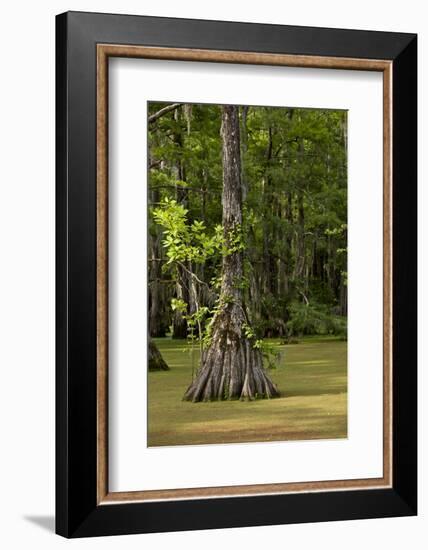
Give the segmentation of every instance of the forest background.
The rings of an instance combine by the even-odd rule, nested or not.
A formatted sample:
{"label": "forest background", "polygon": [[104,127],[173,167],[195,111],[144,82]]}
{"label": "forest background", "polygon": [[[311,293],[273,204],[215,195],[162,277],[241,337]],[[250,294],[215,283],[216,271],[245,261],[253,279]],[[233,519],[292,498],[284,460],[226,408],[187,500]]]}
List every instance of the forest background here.
{"label": "forest background", "polygon": [[[347,429],[347,111],[251,106],[231,106],[150,102],[148,117],[149,139],[149,217],[148,222],[149,370],[173,370],[164,377],[149,375],[149,445],[160,445],[346,437]],[[270,403],[238,410],[231,400],[256,400],[261,397],[280,397]],[[224,402],[199,410],[186,408],[184,401]]]}
{"label": "forest background", "polygon": [[[347,111],[244,106],[239,108],[243,218],[241,238],[245,257],[243,288],[254,331],[260,338],[279,336],[288,340],[309,334],[333,334],[346,337],[347,294],[347,167],[346,160],[347,138]],[[171,332],[173,338],[188,338],[189,320],[185,313],[193,313],[200,307],[213,307],[218,293],[219,264],[221,251],[212,238],[222,230],[222,178],[221,105],[168,104],[151,102],[149,108],[149,326],[150,336],[161,337]],[[192,235],[177,234],[176,248],[164,238],[168,223],[185,224]],[[206,250],[178,266],[170,255],[180,255],[179,246],[194,246]],[[181,301],[188,305],[184,313]],[[191,291],[194,282],[197,292]]]}

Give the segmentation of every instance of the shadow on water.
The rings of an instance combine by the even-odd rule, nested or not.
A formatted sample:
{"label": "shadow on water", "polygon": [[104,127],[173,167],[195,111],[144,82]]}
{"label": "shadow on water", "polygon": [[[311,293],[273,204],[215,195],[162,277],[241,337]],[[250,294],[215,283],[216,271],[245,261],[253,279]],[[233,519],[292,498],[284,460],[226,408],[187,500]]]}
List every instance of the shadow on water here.
{"label": "shadow on water", "polygon": [[293,397],[312,396],[333,395],[337,395],[347,393],[345,388],[341,387],[337,389],[330,389],[328,388],[320,390],[321,389],[299,389],[295,390],[287,391],[286,390],[281,392],[281,397],[286,398]]}

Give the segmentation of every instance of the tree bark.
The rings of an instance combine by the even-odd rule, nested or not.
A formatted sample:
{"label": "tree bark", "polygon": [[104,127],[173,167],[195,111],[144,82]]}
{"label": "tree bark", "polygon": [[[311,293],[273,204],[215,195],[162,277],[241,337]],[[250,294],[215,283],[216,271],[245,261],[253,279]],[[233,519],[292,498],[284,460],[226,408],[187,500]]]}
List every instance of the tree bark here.
{"label": "tree bark", "polygon": [[195,402],[238,398],[243,400],[254,399],[258,397],[273,397],[278,395],[278,390],[267,375],[263,367],[262,355],[245,333],[245,329],[249,322],[243,305],[242,292],[243,260],[241,251],[233,249],[233,240],[242,225],[242,202],[239,115],[238,106],[224,106],[222,110],[223,183],[222,205],[223,209],[223,224],[224,236],[229,253],[223,257],[222,272],[222,279],[219,310],[213,318],[211,328],[211,344],[204,352],[201,366],[197,375],[185,394],[184,399]]}
{"label": "tree bark", "polygon": [[241,163],[241,178],[242,200],[245,205],[248,192],[248,185],[247,176],[245,170],[245,157],[247,153],[248,149],[247,121],[249,106],[243,106],[241,113],[241,133],[240,137],[241,157],[243,161]]}
{"label": "tree bark", "polygon": [[161,251],[159,244],[159,237],[150,235],[148,244],[149,258],[149,290],[148,294],[149,302],[149,334],[153,337],[161,337],[165,336],[168,323],[166,322],[164,292],[160,282],[162,269],[161,270],[162,262],[160,261]]}
{"label": "tree bark", "polygon": [[148,364],[149,371],[170,370],[167,364],[164,360],[159,350],[153,340],[149,337],[149,346],[148,353],[149,357]]}
{"label": "tree bark", "polygon": [[[148,254],[149,264],[148,271],[149,285],[148,289],[149,307],[149,335],[153,337],[161,337],[165,336],[168,325],[165,300],[165,290],[159,282],[162,275],[162,248],[160,245],[161,233],[158,226],[154,225],[149,225],[148,238]],[[150,204],[156,204],[161,200],[158,188],[149,188]]]}

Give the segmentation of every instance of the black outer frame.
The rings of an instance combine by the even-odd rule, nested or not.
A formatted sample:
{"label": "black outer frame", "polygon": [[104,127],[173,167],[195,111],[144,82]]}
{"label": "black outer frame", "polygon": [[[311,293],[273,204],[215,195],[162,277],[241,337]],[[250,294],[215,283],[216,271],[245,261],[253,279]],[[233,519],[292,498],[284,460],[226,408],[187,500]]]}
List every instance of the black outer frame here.
{"label": "black outer frame", "polygon": [[[416,292],[417,182],[417,36],[412,34],[301,27],[74,12],[67,12],[56,17],[56,384],[56,533],[66,537],[76,537],[341,520],[415,515],[417,511],[417,392]],[[388,488],[137,503],[97,505],[96,358],[96,43],[156,46],[375,59],[393,61],[393,402],[393,488]]]}

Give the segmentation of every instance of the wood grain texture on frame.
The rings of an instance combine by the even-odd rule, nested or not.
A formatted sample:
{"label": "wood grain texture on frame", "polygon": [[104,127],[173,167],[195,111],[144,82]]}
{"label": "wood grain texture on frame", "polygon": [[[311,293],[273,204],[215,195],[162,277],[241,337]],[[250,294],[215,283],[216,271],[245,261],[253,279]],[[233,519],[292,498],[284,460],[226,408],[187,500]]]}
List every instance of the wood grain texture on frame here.
{"label": "wood grain texture on frame", "polygon": [[[392,173],[392,62],[381,60],[243,52],[102,44],[97,44],[97,51],[97,503],[104,505],[122,502],[154,501],[171,499],[175,500],[286,493],[380,488],[391,487],[392,481]],[[263,484],[235,486],[194,488],[163,490],[147,490],[124,492],[109,492],[108,487],[108,61],[109,57],[125,57],[190,61],[231,63],[296,67],[376,71],[383,72],[383,301],[383,477],[370,479],[342,480],[310,482]]]}
{"label": "wood grain texture on frame", "polygon": [[97,229],[97,335],[97,342],[97,499],[99,503],[108,493],[108,447],[107,443],[108,425],[108,58],[98,51],[97,62],[97,209],[96,217]]}

